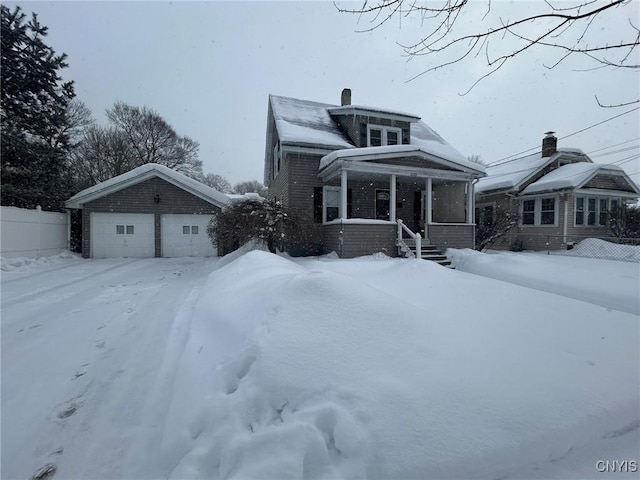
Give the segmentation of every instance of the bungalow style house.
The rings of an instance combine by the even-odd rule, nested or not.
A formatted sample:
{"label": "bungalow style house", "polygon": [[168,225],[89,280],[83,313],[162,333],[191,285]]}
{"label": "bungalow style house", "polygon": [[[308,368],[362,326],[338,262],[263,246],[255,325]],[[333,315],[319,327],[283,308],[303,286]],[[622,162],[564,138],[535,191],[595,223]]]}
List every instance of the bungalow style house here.
{"label": "bungalow style house", "polygon": [[[340,106],[273,95],[269,96],[264,171],[264,182],[268,189],[268,199],[274,199],[315,225],[311,245],[286,245],[291,254],[327,253],[334,251],[343,258],[382,252],[390,256],[408,255],[410,247],[432,245],[440,249],[451,247],[474,247],[474,182],[485,175],[484,167],[468,160],[415,115],[386,109],[351,105],[351,90],[344,89]],[[422,256],[420,248],[415,248],[417,258]]]}
{"label": "bungalow style house", "polygon": [[517,214],[518,225],[491,247],[498,249],[522,249],[539,250],[564,248],[588,236],[600,238],[610,237],[609,224],[610,213],[626,202],[637,199],[640,195],[640,189],[619,166],[593,163],[589,156],[579,149],[557,148],[557,139],[553,132],[546,132],[540,152],[493,166],[487,167],[487,176],[479,180],[475,187],[476,197],[475,211],[476,222],[491,223],[498,210]]}

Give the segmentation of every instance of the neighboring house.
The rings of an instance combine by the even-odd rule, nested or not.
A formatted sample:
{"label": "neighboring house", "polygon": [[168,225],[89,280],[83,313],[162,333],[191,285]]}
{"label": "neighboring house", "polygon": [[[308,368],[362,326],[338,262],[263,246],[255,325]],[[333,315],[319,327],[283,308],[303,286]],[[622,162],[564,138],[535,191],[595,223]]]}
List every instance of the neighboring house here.
{"label": "neighboring house", "polygon": [[566,246],[587,236],[603,238],[611,236],[609,226],[610,213],[626,202],[636,199],[640,196],[640,189],[619,166],[596,164],[580,149],[557,148],[557,139],[551,131],[546,133],[539,153],[504,162],[498,165],[487,167],[487,175],[476,184],[476,223],[491,223],[498,209],[518,215],[518,225],[496,243],[492,248],[521,248],[534,250],[566,248]]}
{"label": "neighboring house", "polygon": [[473,181],[485,175],[483,166],[469,161],[415,115],[383,109],[351,105],[351,90],[344,89],[340,106],[270,95],[268,107],[264,180],[270,199],[275,199],[316,225],[314,245],[288,245],[289,252],[298,254],[335,251],[344,258],[380,252],[393,256],[397,256],[404,240],[398,239],[399,219],[410,230],[427,238],[426,242],[443,249],[449,247],[474,247]]}
{"label": "neighboring house", "polygon": [[206,231],[210,218],[229,203],[229,198],[216,190],[165,166],[149,163],[82,191],[75,195],[66,202],[67,209],[82,209],[82,254],[84,258],[218,256],[218,249],[211,242]]}

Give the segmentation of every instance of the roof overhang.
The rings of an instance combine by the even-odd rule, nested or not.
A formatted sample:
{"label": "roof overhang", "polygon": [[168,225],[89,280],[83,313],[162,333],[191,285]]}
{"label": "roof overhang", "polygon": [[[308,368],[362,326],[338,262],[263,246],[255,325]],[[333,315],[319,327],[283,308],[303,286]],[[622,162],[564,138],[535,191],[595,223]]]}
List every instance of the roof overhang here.
{"label": "roof overhang", "polygon": [[[480,178],[486,175],[481,166],[477,169],[430,154],[419,147],[406,145],[402,147],[414,147],[382,153],[370,153],[373,149],[363,149],[333,152],[322,159],[318,176],[325,182],[339,176],[342,170],[376,174],[393,174],[405,177],[426,178],[439,178],[457,180],[470,180]],[[403,158],[409,157],[423,159],[443,166],[443,169],[385,164],[384,160]],[[374,160],[381,163],[372,163]]]}
{"label": "roof overhang", "polygon": [[[165,167],[170,173],[153,167],[144,169],[138,174],[130,175],[127,173],[134,173],[137,169],[106,181],[84,190],[75,195],[65,202],[65,208],[82,209],[85,204],[156,177],[160,178],[193,195],[211,204],[221,208],[229,204],[229,198],[225,195],[197,181]],[[139,169],[152,164],[148,164],[137,168]]]}
{"label": "roof overhang", "polygon": [[410,123],[419,121],[420,117],[412,114],[395,111],[355,105],[346,105],[346,106],[327,108],[328,112],[332,115],[338,116],[345,115],[357,115],[382,117],[394,120],[408,122]]}

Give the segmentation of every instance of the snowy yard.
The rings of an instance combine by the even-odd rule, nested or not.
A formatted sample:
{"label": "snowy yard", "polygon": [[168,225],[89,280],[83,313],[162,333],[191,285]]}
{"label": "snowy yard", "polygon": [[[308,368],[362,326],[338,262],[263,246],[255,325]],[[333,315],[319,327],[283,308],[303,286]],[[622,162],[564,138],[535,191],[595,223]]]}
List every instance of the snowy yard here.
{"label": "snowy yard", "polygon": [[516,479],[535,478],[637,478],[640,447],[640,324],[638,316],[639,267],[637,263],[526,254],[485,255],[463,250],[455,252],[458,270],[452,271],[430,262],[370,257],[343,261],[328,257],[292,260],[257,251],[220,259],[139,259],[83,260],[69,256],[22,266],[2,265],[2,479],[27,479],[47,463],[56,465],[55,478],[175,478],[456,478]]}

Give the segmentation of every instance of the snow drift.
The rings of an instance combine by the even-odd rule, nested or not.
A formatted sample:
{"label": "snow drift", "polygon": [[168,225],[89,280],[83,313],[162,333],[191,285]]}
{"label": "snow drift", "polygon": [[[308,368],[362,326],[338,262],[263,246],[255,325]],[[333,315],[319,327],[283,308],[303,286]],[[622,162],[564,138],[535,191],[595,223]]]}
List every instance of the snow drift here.
{"label": "snow drift", "polygon": [[131,475],[180,478],[495,478],[516,473],[524,466],[554,461],[594,440],[638,429],[638,318],[558,296],[445,269],[429,262],[394,260],[289,260],[263,252],[250,252],[213,272],[195,304],[178,369],[159,450],[140,453]]}

